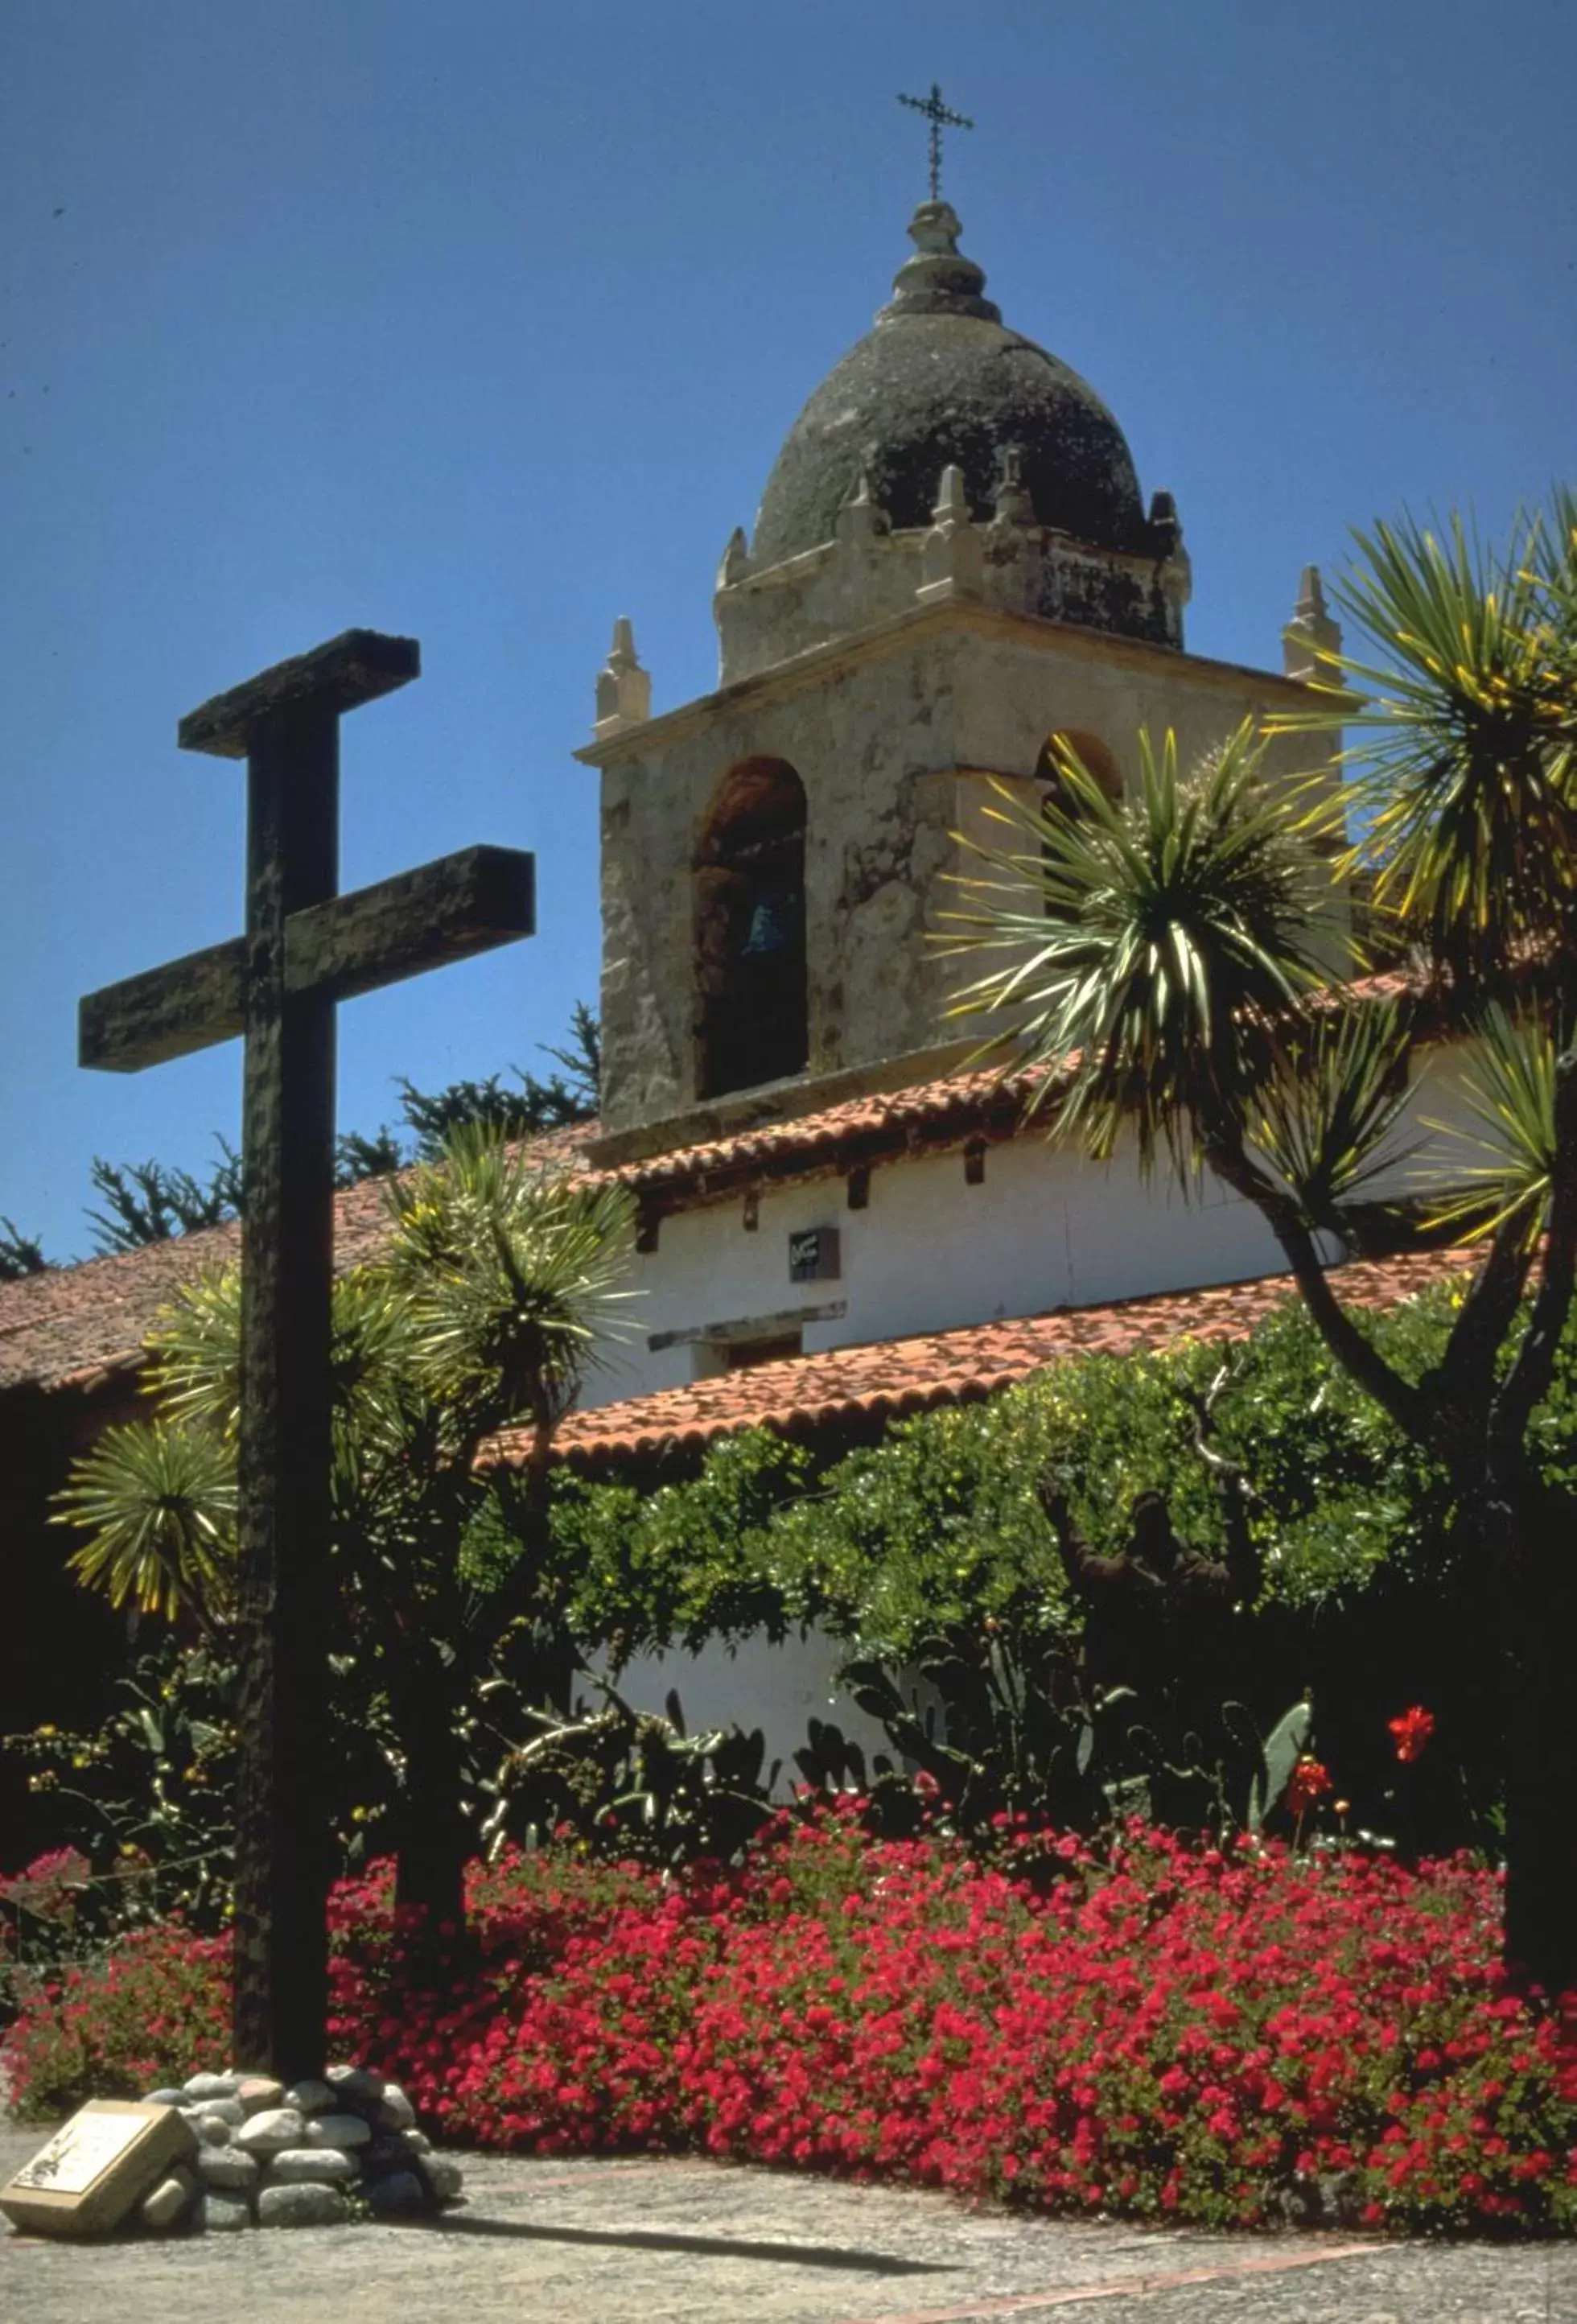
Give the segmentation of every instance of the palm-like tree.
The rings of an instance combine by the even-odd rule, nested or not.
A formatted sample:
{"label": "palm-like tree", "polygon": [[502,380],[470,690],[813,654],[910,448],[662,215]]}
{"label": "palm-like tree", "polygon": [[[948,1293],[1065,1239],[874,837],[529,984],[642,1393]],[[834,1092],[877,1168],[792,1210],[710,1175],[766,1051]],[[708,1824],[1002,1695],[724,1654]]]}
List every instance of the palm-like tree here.
{"label": "palm-like tree", "polygon": [[[472,1128],[453,1134],[443,1157],[389,1185],[390,1240],[378,1261],[337,1281],[334,1296],[333,1545],[343,1620],[385,1705],[401,1766],[398,1897],[439,1923],[461,1921],[463,1868],[474,1840],[464,1794],[464,1728],[481,1683],[503,1650],[529,1694],[562,1692],[572,1660],[549,1554],[547,1479],[554,1435],[617,1322],[632,1240],[631,1204],[618,1187],[544,1175],[497,1132]],[[227,1618],[234,1562],[240,1323],[239,1277],[234,1269],[186,1286],[152,1344],[158,1417],[113,1433],[75,1469],[57,1520],[89,1533],[71,1561],[87,1585],[170,1616],[193,1609],[209,1622]],[[499,1429],[524,1421],[529,1456],[520,1468],[480,1457]]]}
{"label": "palm-like tree", "polygon": [[[1332,804],[1313,787],[1273,786],[1262,777],[1259,742],[1240,733],[1206,766],[1181,771],[1170,744],[1145,755],[1135,795],[1108,802],[1070,751],[1062,783],[1038,816],[1006,806],[1007,837],[958,916],[955,944],[1001,956],[960,996],[1002,1019],[997,1040],[1014,1063],[1036,1070],[1055,1131],[1107,1155],[1127,1132],[1147,1167],[1161,1157],[1187,1182],[1210,1170],[1262,1211],[1334,1356],[1414,1441],[1443,1466],[1453,1488],[1455,1544],[1499,1624],[1507,1720],[1508,1960],[1550,1991],[1577,1987],[1577,1735],[1565,1665],[1577,1636],[1577,1499],[1541,1474],[1530,1443],[1577,1280],[1577,501],[1560,493],[1544,521],[1517,526],[1507,550],[1489,555],[1458,524],[1381,526],[1359,539],[1359,561],[1340,596],[1364,632],[1365,654],[1328,658],[1306,714],[1277,722],[1285,730],[1345,724],[1357,736],[1347,791],[1361,835],[1335,868],[1366,869],[1433,1007],[1475,1036],[1465,1078],[1477,1157],[1422,1183],[1422,1164],[1402,1168],[1407,1063],[1420,1015],[1406,1000],[1380,1001],[1335,971],[1344,954],[1344,901],[1332,872]],[[1442,1362],[1424,1380],[1400,1375],[1377,1351],[1341,1299],[1330,1261],[1379,1245],[1470,1229],[1480,1235],[1482,1260],[1466,1290]]]}

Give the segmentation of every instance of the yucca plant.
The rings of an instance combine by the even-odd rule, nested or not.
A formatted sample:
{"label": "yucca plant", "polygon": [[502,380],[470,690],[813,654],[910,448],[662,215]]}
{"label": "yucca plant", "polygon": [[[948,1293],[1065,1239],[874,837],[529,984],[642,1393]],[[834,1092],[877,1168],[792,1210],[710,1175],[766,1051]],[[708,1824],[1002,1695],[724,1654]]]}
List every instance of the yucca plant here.
{"label": "yucca plant", "polygon": [[1133,797],[1111,800],[1068,745],[1057,751],[1058,785],[1038,814],[1002,795],[995,816],[1008,844],[982,851],[988,871],[963,884],[966,902],[948,918],[961,948],[1001,951],[1004,961],[958,995],[957,1012],[1010,1011],[1013,1029],[999,1038],[1039,1065],[1054,1067],[1063,1127],[1104,1157],[1127,1129],[1148,1170],[1162,1148],[1179,1166],[1189,1157],[1194,1120],[1236,1112],[1271,1070],[1281,1025],[1325,979],[1335,938],[1331,876],[1312,846],[1321,813],[1310,799],[1296,813],[1262,781],[1263,743],[1246,724],[1197,770],[1180,771],[1175,735],[1139,737],[1140,785]]}
{"label": "yucca plant", "polygon": [[[461,1917],[463,1864],[475,1844],[466,1797],[465,1738],[483,1682],[508,1646],[528,1694],[563,1689],[572,1652],[549,1561],[545,1480],[553,1433],[575,1402],[599,1336],[613,1332],[632,1240],[631,1204],[618,1188],[542,1175],[493,1130],[455,1132],[443,1157],[388,1187],[389,1240],[382,1258],[336,1283],[333,1311],[333,1548],[344,1641],[364,1658],[397,1742],[400,1901],[425,1908],[436,1924]],[[222,1624],[229,1616],[234,1563],[240,1333],[239,1276],[234,1269],[186,1285],[150,1343],[156,1418],[112,1432],[77,1465],[56,1518],[90,1536],[70,1561],[86,1585],[152,1611]],[[529,1451],[523,1469],[481,1458],[487,1440],[513,1421],[526,1425]]]}
{"label": "yucca plant", "polygon": [[1437,1207],[1441,1223],[1463,1231],[1474,1240],[1491,1236],[1503,1228],[1519,1232],[1526,1244],[1535,1243],[1545,1228],[1560,1166],[1556,1123],[1562,1048],[1551,1023],[1533,1013],[1516,1018],[1499,1005],[1491,1005],[1476,1025],[1476,1052],[1463,1077],[1462,1093],[1468,1122],[1439,1121],[1428,1125],[1466,1149],[1453,1167]]}
{"label": "yucca plant", "polygon": [[[1497,1627],[1505,1683],[1508,1960],[1551,1990],[1577,1987],[1577,1726],[1569,1714],[1566,1657],[1577,1631],[1577,1502],[1540,1477],[1527,1443],[1577,1283],[1577,1054],[1565,1033],[1577,999],[1577,496],[1564,491],[1493,555],[1458,521],[1433,530],[1406,519],[1357,537],[1358,557],[1338,598],[1362,634],[1353,655],[1328,654],[1306,709],[1271,722],[1281,733],[1349,726],[1347,803],[1356,833],[1336,869],[1367,875],[1378,907],[1414,946],[1418,993],[1472,1036],[1462,1081],[1468,1122],[1423,1146],[1406,1121],[1408,1074],[1423,1019],[1406,1000],[1377,1006],[1370,987],[1342,982],[1329,787],[1267,782],[1260,739],[1241,731],[1202,767],[1181,770],[1174,747],[1145,745],[1136,795],[1111,802],[1065,752],[1060,786],[1040,814],[1003,809],[1011,844],[990,853],[953,940],[993,958],[959,1001],[1000,1021],[994,1046],[1032,1073],[1054,1132],[1105,1156],[1127,1135],[1148,1165],[1162,1155],[1188,1187],[1208,1170],[1262,1211],[1334,1356],[1452,1480],[1455,1554],[1482,1573],[1487,1624]],[[1450,1232],[1476,1234],[1484,1248],[1441,1363],[1416,1381],[1388,1364],[1340,1298],[1339,1256]]]}
{"label": "yucca plant", "polygon": [[604,1361],[598,1344],[617,1336],[632,1243],[632,1215],[628,1194],[613,1183],[544,1175],[524,1152],[484,1130],[466,1128],[451,1137],[442,1165],[420,1167],[391,1188],[390,1206],[397,1224],[387,1263],[391,1281],[410,1293],[422,1372],[430,1392],[482,1436],[521,1416],[550,1434],[577,1398],[586,1373]]}
{"label": "yucca plant", "polygon": [[1373,870],[1375,902],[1467,984],[1496,981],[1529,949],[1543,949],[1577,901],[1577,707],[1572,658],[1577,586],[1569,511],[1558,503],[1552,522],[1519,521],[1502,554],[1491,556],[1457,518],[1437,531],[1406,520],[1356,536],[1361,558],[1338,595],[1379,653],[1333,659],[1328,675],[1348,693],[1344,721],[1362,740],[1351,756],[1354,816],[1366,826],[1353,858]]}
{"label": "yucca plant", "polygon": [[110,1429],[77,1463],[60,1500],[60,1521],[90,1533],[90,1539],[67,1561],[80,1581],[120,1609],[126,1606],[174,1621],[187,1614],[207,1628],[230,1615],[235,1564],[235,1480],[233,1452],[217,1433],[200,1425],[162,1417]]}

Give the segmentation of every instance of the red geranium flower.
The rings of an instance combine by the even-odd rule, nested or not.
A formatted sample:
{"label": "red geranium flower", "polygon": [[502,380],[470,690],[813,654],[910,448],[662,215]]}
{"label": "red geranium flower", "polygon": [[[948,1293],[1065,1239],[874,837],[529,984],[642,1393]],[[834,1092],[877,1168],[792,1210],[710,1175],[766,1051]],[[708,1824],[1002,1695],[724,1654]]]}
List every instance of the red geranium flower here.
{"label": "red geranium flower", "polygon": [[1326,1767],[1312,1756],[1305,1755],[1299,1758],[1287,1784],[1286,1802],[1289,1812],[1296,1816],[1301,1816],[1323,1795],[1333,1788],[1332,1779]]}
{"label": "red geranium flower", "polygon": [[1421,1706],[1415,1705],[1388,1722],[1389,1730],[1396,1738],[1396,1755],[1398,1762],[1408,1763],[1419,1758],[1435,1727],[1435,1716]]}

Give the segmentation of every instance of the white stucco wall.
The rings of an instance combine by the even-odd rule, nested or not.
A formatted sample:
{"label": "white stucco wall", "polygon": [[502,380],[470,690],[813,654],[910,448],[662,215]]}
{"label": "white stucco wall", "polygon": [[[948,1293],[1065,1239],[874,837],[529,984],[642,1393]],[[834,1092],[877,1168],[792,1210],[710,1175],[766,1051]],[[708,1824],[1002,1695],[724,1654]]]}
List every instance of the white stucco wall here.
{"label": "white stucco wall", "polygon": [[[1103,1166],[1033,1132],[986,1149],[984,1183],[967,1185],[962,1151],[880,1164],[872,1172],[868,1208],[851,1212],[840,1176],[761,1191],[752,1230],[742,1198],[699,1206],[662,1220],[657,1250],[634,1259],[627,1339],[605,1350],[606,1368],[592,1375],[584,1401],[588,1407],[688,1382],[708,1367],[691,1340],[653,1351],[651,1336],[788,1317],[796,1311],[840,1305],[842,1314],[803,1323],[806,1353],[1240,1280],[1285,1270],[1285,1259],[1259,1213],[1208,1178],[1189,1200],[1160,1171],[1145,1182],[1130,1153]],[[1462,1137],[1432,1125],[1471,1126],[1462,1091],[1464,1048],[1425,1052],[1401,1139],[1411,1150],[1371,1191],[1393,1195],[1417,1191],[1422,1176],[1475,1159]],[[836,1282],[797,1286],[788,1279],[788,1236],[818,1225],[838,1230],[842,1272]]]}
{"label": "white stucco wall", "polygon": [[760,1637],[744,1640],[736,1649],[714,1641],[694,1653],[682,1649],[635,1657],[617,1680],[618,1692],[637,1710],[661,1712],[670,1690],[678,1692],[687,1733],[736,1726],[748,1734],[761,1729],[766,1745],[763,1783],[778,1761],[777,1793],[786,1798],[803,1778],[792,1755],[807,1742],[810,1720],[834,1724],[865,1754],[867,1764],[877,1752],[895,1757],[881,1727],[837,1689],[835,1673],[847,1650],[821,1631],[811,1629],[775,1646]]}
{"label": "white stucco wall", "polygon": [[[1102,1167],[1032,1134],[987,1150],[983,1184],[967,1185],[961,1152],[895,1162],[873,1169],[867,1209],[849,1211],[844,1181],[834,1177],[761,1194],[756,1228],[747,1230],[742,1200],[690,1210],[663,1220],[657,1251],[636,1259],[628,1315],[633,1331],[588,1384],[588,1406],[680,1384],[697,1376],[696,1351],[691,1343],[651,1351],[650,1336],[843,1303],[843,1314],[804,1325],[806,1352],[1226,1281],[1274,1270],[1282,1262],[1259,1214],[1208,1182],[1190,1204],[1158,1176],[1147,1186],[1130,1158]],[[841,1280],[798,1286],[788,1280],[788,1237],[796,1229],[835,1226],[841,1241]]]}

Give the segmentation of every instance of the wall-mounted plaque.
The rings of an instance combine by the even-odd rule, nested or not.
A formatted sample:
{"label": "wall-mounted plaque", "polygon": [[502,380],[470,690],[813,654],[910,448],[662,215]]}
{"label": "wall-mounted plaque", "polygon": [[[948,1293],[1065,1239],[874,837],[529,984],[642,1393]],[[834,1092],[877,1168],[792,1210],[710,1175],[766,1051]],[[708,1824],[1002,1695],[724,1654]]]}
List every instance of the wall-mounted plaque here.
{"label": "wall-mounted plaque", "polygon": [[816,1227],[792,1231],[788,1237],[789,1280],[794,1283],[836,1281],[841,1277],[840,1231],[835,1227]]}
{"label": "wall-mounted plaque", "polygon": [[23,2230],[60,2236],[86,2236],[107,2232],[118,2225],[167,2172],[171,2163],[193,2152],[197,2142],[189,2124],[174,2106],[107,2100],[85,2105],[0,2191],[0,2211]]}

